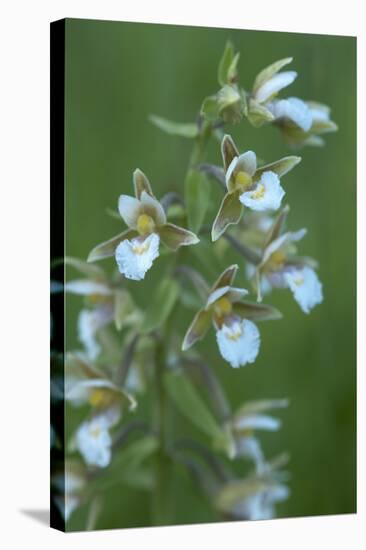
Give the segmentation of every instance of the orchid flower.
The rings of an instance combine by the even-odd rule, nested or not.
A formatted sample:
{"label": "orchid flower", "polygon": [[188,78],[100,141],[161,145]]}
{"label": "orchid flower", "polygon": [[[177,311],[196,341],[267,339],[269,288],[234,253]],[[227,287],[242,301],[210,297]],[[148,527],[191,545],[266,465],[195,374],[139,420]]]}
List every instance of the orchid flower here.
{"label": "orchid flower", "polygon": [[240,154],[231,136],[225,135],[222,141],[221,150],[223,161],[226,187],[227,191],[223,199],[212,227],[212,240],[216,241],[225,231],[229,225],[239,223],[243,213],[244,206],[252,210],[261,212],[266,211],[276,210],[280,207],[282,199],[285,193],[280,183],[280,177],[286,174],[301,161],[301,157],[290,156],[258,168],[255,152],[251,151]]}
{"label": "orchid flower", "polygon": [[299,241],[305,236],[307,231],[303,228],[295,232],[282,233],[283,224],[289,209],[285,207],[275,222],[269,232],[266,245],[262,254],[261,260],[257,267],[255,276],[257,289],[258,299],[261,300],[261,289],[264,283],[267,292],[269,288],[289,288],[293,294],[294,298],[304,313],[309,313],[315,306],[323,301],[322,285],[315,271],[316,263],[310,258],[296,255],[296,248],[295,243]]}
{"label": "orchid flower", "polygon": [[205,336],[212,322],[215,329],[217,342],[221,355],[232,367],[236,368],[254,362],[258,354],[260,345],[260,336],[259,331],[254,321],[274,319],[278,319],[282,316],[276,309],[266,305],[252,304],[241,299],[248,294],[247,290],[231,286],[235,277],[238,267],[237,265],[231,265],[221,274],[210,290],[205,306],[197,313],[186,333],[182,346],[184,352]]}
{"label": "orchid flower", "polygon": [[144,279],[146,272],[151,268],[154,261],[159,255],[160,241],[172,250],[176,250],[181,246],[186,246],[199,243],[199,239],[195,234],[188,230],[168,222],[163,207],[153,194],[151,186],[145,174],[138,169],[133,174],[135,197],[120,195],[118,206],[120,215],[128,227],[128,229],[109,240],[95,247],[89,254],[88,262],[94,261],[109,257],[114,256],[119,270],[127,279],[140,280]]}

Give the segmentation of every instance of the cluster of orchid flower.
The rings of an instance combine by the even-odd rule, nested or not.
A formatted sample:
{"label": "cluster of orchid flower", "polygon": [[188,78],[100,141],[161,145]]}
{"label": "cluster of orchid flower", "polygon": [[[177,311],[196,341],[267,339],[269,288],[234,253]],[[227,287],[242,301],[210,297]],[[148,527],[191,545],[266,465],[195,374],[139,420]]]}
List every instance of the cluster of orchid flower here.
{"label": "cluster of orchid flower", "polygon": [[[212,369],[205,367],[207,388],[216,412],[211,412],[185,365],[204,363],[204,359],[190,348],[205,336],[212,324],[215,331],[218,349],[223,359],[234,369],[256,361],[262,343],[257,323],[281,318],[281,313],[270,305],[262,303],[262,298],[276,288],[289,289],[302,311],[308,313],[323,300],[322,285],[316,273],[317,264],[312,258],[298,255],[297,246],[307,230],[284,231],[290,207],[282,204],[285,194],[281,179],[299,164],[301,157],[289,156],[259,166],[254,151],[240,152],[230,135],[224,133],[223,126],[246,119],[254,126],[273,125],[279,127],[287,142],[294,146],[322,144],[321,134],[337,129],[326,106],[292,97],[282,100],[277,94],[298,76],[294,71],[281,71],[292,59],[279,60],[259,73],[250,93],[239,87],[237,69],[239,56],[228,42],[219,66],[220,91],[204,100],[198,122],[194,124],[177,124],[155,116],[151,120],[165,132],[195,139],[196,150],[187,175],[184,200],[171,192],[158,201],[146,176],[139,168],[133,173],[134,196],[121,195],[118,202],[119,213],[127,228],[116,236],[98,245],[90,252],[87,262],[69,258],[67,262],[84,274],[85,278],[65,282],[65,292],[84,295],[87,305],[78,316],[78,338],[84,350],[67,354],[65,370],[65,400],[75,407],[88,405],[90,414],[76,429],[69,445],[69,451],[81,455],[83,462],[73,456],[68,460],[62,489],[65,494],[59,505],[66,518],[90,495],[93,482],[106,467],[113,467],[114,453],[126,453],[135,459],[132,448],[141,454],[137,461],[143,470],[125,468],[125,479],[151,490],[156,490],[150,462],[157,448],[172,459],[181,460],[198,476],[215,507],[225,517],[236,519],[267,519],[275,516],[275,503],[287,499],[289,494],[285,473],[278,470],[286,460],[266,460],[255,432],[259,430],[277,431],[281,421],[267,414],[268,409],[287,407],[286,399],[248,401],[234,414]],[[127,435],[133,431],[136,420],[121,422],[121,418],[137,408],[137,394],[147,391],[156,375],[162,377],[161,385],[181,412],[212,438],[212,449],[223,452],[231,459],[249,458],[254,467],[244,479],[238,479],[224,465],[219,479],[214,479],[187,459],[187,450],[163,443],[159,437],[165,428],[144,426],[142,439],[125,447]],[[191,266],[180,264],[176,257],[168,276],[160,282],[158,308],[145,312],[137,306],[124,280],[143,281],[162,253],[177,253],[181,247],[199,247],[202,240],[230,244],[237,252],[254,298],[247,301],[249,290],[233,286],[239,265],[227,266],[210,287],[200,273]],[[155,352],[164,340],[162,333],[177,302],[183,304],[187,282],[194,285],[203,300],[179,345],[169,340],[162,355]],[[210,202],[206,193],[209,179],[216,179],[224,190],[224,196],[208,229],[203,222],[210,213]],[[202,152],[211,135],[221,143],[222,166],[204,163]],[[176,204],[183,205],[189,229],[171,222]],[[116,271],[111,278],[94,262],[114,258]],[[54,483],[60,492],[60,476],[55,476]]]}

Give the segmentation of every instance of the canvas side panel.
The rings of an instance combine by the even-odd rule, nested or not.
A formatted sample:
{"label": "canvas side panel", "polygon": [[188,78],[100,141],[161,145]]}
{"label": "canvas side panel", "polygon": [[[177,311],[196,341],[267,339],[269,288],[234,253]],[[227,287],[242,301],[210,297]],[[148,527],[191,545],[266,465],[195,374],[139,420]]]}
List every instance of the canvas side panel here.
{"label": "canvas side panel", "polygon": [[50,117],[51,171],[50,176],[51,250],[51,381],[50,417],[51,421],[51,449],[50,454],[51,476],[50,499],[50,526],[65,532],[65,522],[62,510],[65,504],[64,485],[65,458],[64,449],[64,359],[64,292],[63,288],[64,276],[64,164],[65,148],[64,144],[65,130],[65,19],[51,23],[50,32],[50,63],[50,104],[51,108]]}

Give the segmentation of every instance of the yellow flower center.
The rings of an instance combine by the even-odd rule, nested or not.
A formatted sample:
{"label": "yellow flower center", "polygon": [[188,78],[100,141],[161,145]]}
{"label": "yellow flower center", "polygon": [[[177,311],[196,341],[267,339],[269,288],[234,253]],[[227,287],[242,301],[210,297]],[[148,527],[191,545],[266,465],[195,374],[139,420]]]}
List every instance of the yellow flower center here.
{"label": "yellow flower center", "polygon": [[286,259],[286,257],[284,253],[280,250],[276,251],[271,255],[270,261],[272,266],[278,267],[284,264]]}
{"label": "yellow flower center", "polygon": [[304,284],[304,278],[301,276],[299,276],[295,278],[293,282],[296,284],[294,285],[300,286]]}
{"label": "yellow flower center", "polygon": [[138,217],[137,224],[137,231],[138,231],[140,235],[145,235],[149,234],[153,232],[155,227],[155,223],[152,217],[146,214],[142,214]]}
{"label": "yellow flower center", "polygon": [[132,250],[134,254],[141,255],[145,253],[149,248],[149,243],[148,243],[145,241],[140,244],[135,244],[132,248]]}
{"label": "yellow flower center", "polygon": [[95,426],[90,429],[90,435],[94,438],[98,438],[101,432],[101,430],[99,426]]}
{"label": "yellow flower center", "polygon": [[230,314],[232,310],[232,304],[228,298],[224,296],[220,298],[215,302],[215,309],[216,313],[221,317]]}
{"label": "yellow flower center", "polygon": [[263,198],[263,197],[265,193],[265,188],[263,184],[259,184],[255,190],[251,193],[251,198],[257,200]]}
{"label": "yellow flower center", "polygon": [[239,171],[235,176],[235,188],[239,190],[243,190],[243,191],[252,185],[252,178],[247,172],[243,171]]}
{"label": "yellow flower center", "polygon": [[232,331],[226,334],[226,337],[230,340],[235,341],[239,339],[242,335],[243,331],[242,327],[239,323],[234,331]]}
{"label": "yellow flower center", "polygon": [[105,390],[99,389],[94,389],[90,392],[89,397],[89,402],[92,407],[97,407],[103,404],[104,403],[106,399],[106,395]]}

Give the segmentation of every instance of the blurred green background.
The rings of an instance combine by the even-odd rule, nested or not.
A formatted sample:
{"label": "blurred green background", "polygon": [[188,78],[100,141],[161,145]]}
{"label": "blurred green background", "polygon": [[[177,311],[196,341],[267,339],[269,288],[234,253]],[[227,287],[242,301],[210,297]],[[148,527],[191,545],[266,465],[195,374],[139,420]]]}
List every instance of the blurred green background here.
{"label": "blurred green background", "polygon": [[[301,151],[303,162],[283,181],[291,207],[289,226],[294,229],[306,226],[310,232],[301,244],[301,252],[319,259],[325,297],[324,303],[307,316],[302,313],[288,291],[273,292],[268,301],[284,313],[283,321],[261,324],[262,348],[256,364],[236,371],[221,360],[216,348],[213,331],[198,347],[218,376],[235,407],[247,399],[289,397],[291,406],[280,414],[285,424],[280,432],[261,437],[266,455],[272,456],[284,450],[290,451],[291,498],[278,507],[279,517],[348,513],[356,510],[356,427],[355,423],[356,379],[356,87],[356,39],[345,37],[80,20],[66,20],[66,254],[85,259],[92,246],[122,231],[122,224],[105,213],[107,208],[116,208],[120,193],[132,194],[132,172],[137,166],[147,173],[158,197],[170,190],[182,191],[192,141],[165,135],[147,121],[150,112],[181,122],[194,121],[204,96],[217,92],[217,65],[227,40],[231,39],[240,53],[240,83],[249,90],[258,71],[276,59],[293,55],[294,61],[290,68],[298,71],[299,77],[282,95],[312,99],[329,104],[340,132],[326,136],[326,148],[307,148]],[[150,503],[148,494],[120,486],[110,491],[98,527],[109,528],[148,525]],[[276,128],[253,129],[246,120],[229,129],[241,151],[253,149],[260,158],[271,161],[290,153]],[[174,485],[175,523],[214,521],[216,517],[183,472],[177,470]],[[132,284],[137,302],[144,307],[161,274],[161,264],[157,260],[143,283]],[[67,300],[67,347],[76,348],[76,317],[82,301],[72,295]],[[227,260],[202,268],[210,281],[228,264]],[[81,509],[71,518],[70,529],[83,529],[86,511]],[[189,323],[193,312],[180,307],[178,315],[182,331]],[[210,162],[221,164],[218,142],[212,142],[208,155]],[[244,261],[239,260],[240,271],[236,281],[237,286],[246,286],[243,276]],[[213,200],[217,209],[220,201],[219,190],[213,182]],[[102,263],[110,271],[115,267],[112,259]]]}

